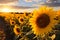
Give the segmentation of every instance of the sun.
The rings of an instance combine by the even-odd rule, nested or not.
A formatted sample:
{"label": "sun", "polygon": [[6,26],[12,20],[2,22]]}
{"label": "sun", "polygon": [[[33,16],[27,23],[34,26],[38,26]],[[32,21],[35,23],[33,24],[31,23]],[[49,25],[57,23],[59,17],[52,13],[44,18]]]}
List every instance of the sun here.
{"label": "sun", "polygon": [[3,8],[2,11],[3,12],[11,12],[11,9],[7,8]]}

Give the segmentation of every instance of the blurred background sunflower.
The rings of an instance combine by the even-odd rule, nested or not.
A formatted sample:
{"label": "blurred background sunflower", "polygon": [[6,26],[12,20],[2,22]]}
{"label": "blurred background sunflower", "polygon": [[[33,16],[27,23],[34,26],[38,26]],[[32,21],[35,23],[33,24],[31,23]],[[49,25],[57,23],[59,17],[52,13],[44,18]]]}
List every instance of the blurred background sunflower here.
{"label": "blurred background sunflower", "polygon": [[28,21],[30,21],[30,25],[32,25],[32,31],[34,31],[34,34],[39,35],[41,35],[45,33],[46,34],[51,31],[54,26],[54,24],[58,21],[54,20],[55,14],[55,13],[52,8],[51,8],[44,6],[42,8],[41,6],[38,10],[34,10],[33,13],[33,15],[31,19]]}
{"label": "blurred background sunflower", "polygon": [[20,27],[17,25],[15,25],[13,29],[13,30],[15,34],[15,35],[19,35],[20,33]]}
{"label": "blurred background sunflower", "polygon": [[24,17],[21,17],[17,20],[19,20],[19,23],[24,24]]}
{"label": "blurred background sunflower", "polygon": [[16,19],[19,19],[19,17],[23,17],[24,15],[24,13],[20,13],[16,12],[14,15]]}
{"label": "blurred background sunflower", "polygon": [[27,20],[28,19],[32,16],[32,13],[28,12],[24,12],[24,16]]}
{"label": "blurred background sunflower", "polygon": [[10,23],[11,25],[15,25],[16,23],[14,19],[10,19]]}

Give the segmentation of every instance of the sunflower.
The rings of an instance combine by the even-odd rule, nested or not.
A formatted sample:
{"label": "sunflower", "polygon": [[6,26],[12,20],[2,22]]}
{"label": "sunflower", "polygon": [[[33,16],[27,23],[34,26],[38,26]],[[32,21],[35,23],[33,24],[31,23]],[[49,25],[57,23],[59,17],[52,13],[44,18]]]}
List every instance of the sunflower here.
{"label": "sunflower", "polygon": [[3,14],[1,15],[4,16],[6,21],[9,22],[10,19],[14,17],[14,14],[8,13]]}
{"label": "sunflower", "polygon": [[32,26],[32,31],[34,31],[34,34],[39,35],[41,35],[45,33],[45,34],[51,31],[53,26],[57,21],[55,19],[54,21],[55,13],[52,8],[44,6],[45,7],[41,7],[38,9],[33,11],[33,15],[31,19],[30,17],[29,23],[30,21],[30,25],[32,25],[31,28]]}
{"label": "sunflower", "polygon": [[23,24],[24,22],[24,17],[20,17],[19,19],[19,23]]}
{"label": "sunflower", "polygon": [[27,19],[31,17],[32,15],[32,13],[28,12],[24,12],[24,15]]}
{"label": "sunflower", "polygon": [[10,23],[11,25],[15,25],[17,23],[12,19],[10,19]]}
{"label": "sunflower", "polygon": [[59,21],[60,21],[60,9],[59,11],[58,9],[57,14],[56,16]]}
{"label": "sunflower", "polygon": [[18,13],[20,14],[15,14],[15,18],[18,19],[19,19],[19,18],[24,16],[23,13]]}
{"label": "sunflower", "polygon": [[60,10],[58,10],[57,13],[57,15],[60,15]]}
{"label": "sunflower", "polygon": [[18,25],[14,25],[16,26],[13,28],[14,33],[17,35],[21,34],[20,33],[20,27]]}

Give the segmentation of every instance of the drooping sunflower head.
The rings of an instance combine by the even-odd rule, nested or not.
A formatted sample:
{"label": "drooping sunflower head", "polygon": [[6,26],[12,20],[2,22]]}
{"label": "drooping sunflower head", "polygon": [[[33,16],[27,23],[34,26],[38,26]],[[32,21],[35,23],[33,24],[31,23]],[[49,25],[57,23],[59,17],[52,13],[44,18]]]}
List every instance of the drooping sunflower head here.
{"label": "drooping sunflower head", "polygon": [[20,27],[17,26],[19,25],[15,25],[15,28],[14,26],[13,30],[16,35],[19,35],[20,33]]}
{"label": "drooping sunflower head", "polygon": [[32,31],[34,31],[34,34],[39,35],[43,35],[41,34],[47,33],[52,30],[53,25],[57,22],[56,21],[55,19],[54,21],[55,13],[52,9],[52,8],[45,7],[41,7],[37,10],[35,10],[34,9],[33,14],[32,18],[28,21],[30,21],[30,25],[32,25]]}

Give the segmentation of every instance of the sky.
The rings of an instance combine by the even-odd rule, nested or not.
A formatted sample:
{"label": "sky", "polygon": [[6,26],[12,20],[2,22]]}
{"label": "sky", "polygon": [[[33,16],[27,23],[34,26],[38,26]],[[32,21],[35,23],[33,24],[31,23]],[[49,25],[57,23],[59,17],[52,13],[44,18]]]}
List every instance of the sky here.
{"label": "sky", "polygon": [[[38,7],[41,6],[42,3],[43,5],[51,5],[51,6],[57,6],[57,4],[59,4],[58,6],[60,6],[60,0],[0,0],[0,6],[2,6],[2,5],[8,5],[13,7],[13,6],[16,6],[16,7],[19,6],[19,7],[17,8],[18,9],[18,8],[30,8],[29,11],[30,11],[30,9],[36,8],[35,7]],[[30,8],[31,6],[32,8]],[[56,3],[54,4],[54,3]],[[55,4],[56,4],[56,5]]]}
{"label": "sky", "polygon": [[12,5],[23,6],[32,6],[36,4],[38,4],[43,1],[45,0],[0,0],[0,5]]}
{"label": "sky", "polygon": [[[49,3],[57,0],[5,0],[0,0],[0,5],[10,5],[21,6],[29,6],[27,7],[33,6],[37,6],[46,2]],[[58,0],[57,1],[58,4],[59,2],[60,4],[60,0]]]}

